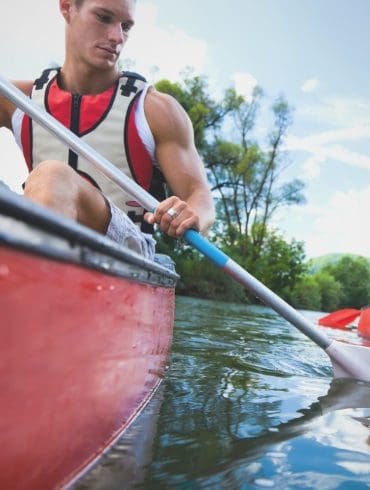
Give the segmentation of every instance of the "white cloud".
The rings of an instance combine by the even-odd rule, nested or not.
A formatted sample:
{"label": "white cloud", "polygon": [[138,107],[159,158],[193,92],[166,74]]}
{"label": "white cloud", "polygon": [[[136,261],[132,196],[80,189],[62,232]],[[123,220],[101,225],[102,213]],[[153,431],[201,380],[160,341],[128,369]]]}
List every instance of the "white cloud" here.
{"label": "white cloud", "polygon": [[351,126],[345,128],[313,134],[306,137],[300,138],[292,136],[289,139],[291,146],[295,146],[303,145],[307,147],[315,147],[319,145],[324,145],[329,143],[341,141],[341,142],[348,141],[358,141],[370,138],[370,123],[366,124]]}
{"label": "white cloud", "polygon": [[294,238],[305,243],[305,250],[308,257],[315,257],[330,253],[352,253],[370,257],[370,243],[367,226],[370,203],[370,186],[361,190],[350,189],[346,192],[336,192],[329,196],[324,206],[312,205],[307,205],[303,207],[295,207],[280,213],[277,217],[276,223],[285,233],[287,239]]}
{"label": "white cloud", "polygon": [[363,124],[351,127],[314,134],[303,138],[294,136],[288,136],[286,143],[286,149],[290,151],[302,151],[310,155],[304,165],[305,172],[305,178],[311,180],[320,175],[320,166],[330,159],[356,167],[370,170],[370,155],[350,150],[344,146],[346,142],[367,141],[370,139],[370,124]]}
{"label": "white cloud", "polygon": [[319,85],[319,80],[316,78],[313,78],[306,80],[303,84],[301,88],[304,93],[310,93],[316,90]]}
{"label": "white cloud", "polygon": [[311,181],[320,176],[321,165],[327,160],[324,156],[316,154],[309,158],[304,162],[303,166],[305,177],[306,180]]}
{"label": "white cloud", "polygon": [[306,119],[323,124],[329,124],[330,126],[349,127],[353,127],[361,125],[370,125],[370,99],[355,97],[331,97],[322,97],[318,104],[302,105],[296,108],[296,117]]}
{"label": "white cloud", "polygon": [[1,15],[1,35],[3,41],[0,45],[1,73],[5,76],[14,79],[32,79],[36,77],[52,62],[61,62],[63,58],[64,44],[64,22],[58,8],[58,2],[36,2],[32,3],[25,0],[19,0],[15,2],[8,2]]}
{"label": "white cloud", "polygon": [[234,82],[236,92],[244,97],[247,102],[251,102],[253,95],[254,90],[258,84],[257,79],[252,75],[248,73],[234,73],[231,78]]}
{"label": "white cloud", "polygon": [[[299,152],[306,156],[301,177],[304,181],[309,182],[319,177],[322,166],[329,162],[337,162],[355,168],[370,171],[370,151],[365,151],[369,147],[370,135],[370,100],[337,98],[327,98],[319,105],[297,109],[296,114],[310,119],[317,125],[330,124],[334,129],[311,134],[305,137],[289,136],[286,141],[286,150]],[[365,224],[368,219],[368,210],[370,206],[370,187],[358,190],[351,189],[346,192],[328,192],[325,204],[320,206],[310,204],[315,197],[315,186],[311,183],[309,204],[303,207],[289,209],[289,216],[282,216],[279,223],[289,236],[305,242],[305,248],[308,256],[313,257],[333,252],[346,253],[355,253],[370,257],[370,242]],[[317,199],[322,203],[322,196]]]}
{"label": "white cloud", "polygon": [[136,22],[129,41],[122,54],[123,59],[129,58],[135,62],[132,68],[155,80],[162,77],[174,80],[178,79],[181,72],[188,67],[194,68],[195,73],[200,73],[204,70],[207,59],[208,46],[205,40],[192,37],[183,30],[175,26],[162,27],[158,26],[158,7],[153,3],[139,1],[136,12]]}
{"label": "white cloud", "polygon": [[362,190],[350,190],[347,192],[336,192],[330,199],[326,206],[317,210],[317,214],[313,226],[313,235],[309,245],[311,254],[317,251],[324,250],[331,251],[335,250],[340,253],[346,253],[350,252],[370,257],[370,243],[367,224],[368,218],[368,211],[370,207],[370,186]]}

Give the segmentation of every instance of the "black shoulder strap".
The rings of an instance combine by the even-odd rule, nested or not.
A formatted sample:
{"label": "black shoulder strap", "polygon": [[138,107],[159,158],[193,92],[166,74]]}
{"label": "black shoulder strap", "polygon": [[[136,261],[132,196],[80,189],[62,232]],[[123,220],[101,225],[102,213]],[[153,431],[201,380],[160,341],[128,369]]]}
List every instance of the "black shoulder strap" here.
{"label": "black shoulder strap", "polygon": [[134,78],[142,81],[144,82],[148,81],[143,76],[135,72],[127,71],[123,71],[121,75],[129,78]]}
{"label": "black shoulder strap", "polygon": [[123,77],[125,79],[126,79],[120,86],[121,95],[124,96],[129,97],[132,95],[130,94],[135,94],[138,92],[138,88],[135,84],[137,80],[144,82],[146,82],[146,79],[140,75],[136,73],[132,72],[123,72],[121,75],[121,81]]}
{"label": "black shoulder strap", "polygon": [[48,82],[50,73],[54,71],[56,72],[60,69],[58,68],[48,68],[43,71],[40,77],[36,79],[34,83],[35,89],[36,90],[41,90],[43,89],[45,84]]}

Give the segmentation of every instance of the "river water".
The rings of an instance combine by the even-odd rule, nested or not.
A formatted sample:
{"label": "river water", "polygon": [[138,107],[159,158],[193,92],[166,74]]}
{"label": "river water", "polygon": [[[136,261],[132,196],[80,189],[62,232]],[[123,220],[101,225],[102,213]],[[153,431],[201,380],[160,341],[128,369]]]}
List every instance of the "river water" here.
{"label": "river water", "polygon": [[[243,489],[256,488],[342,490],[370,488],[370,384],[333,381],[329,359],[324,352],[269,308],[177,297],[175,330],[170,368],[160,389],[142,414],[117,445],[87,477],[75,487],[79,490],[107,490],[131,488],[152,489]],[[356,333],[325,329],[329,336],[359,343]],[[323,314],[312,312],[302,312],[314,323]]]}

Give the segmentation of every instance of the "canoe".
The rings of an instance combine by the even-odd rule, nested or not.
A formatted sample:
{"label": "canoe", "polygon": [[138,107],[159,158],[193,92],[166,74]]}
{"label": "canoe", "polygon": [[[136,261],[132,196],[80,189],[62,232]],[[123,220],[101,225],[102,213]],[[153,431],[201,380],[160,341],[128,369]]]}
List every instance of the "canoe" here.
{"label": "canoe", "polygon": [[358,332],[359,336],[360,336],[367,340],[370,340],[370,307],[366,307],[361,310],[360,317],[358,325]]}
{"label": "canoe", "polygon": [[175,286],[178,277],[169,258],[157,256],[155,261],[148,261],[127,249],[119,246],[103,236],[31,203],[9,191],[0,189],[0,303],[1,323],[0,390],[2,401],[0,407],[0,488],[28,489],[70,488],[114,443],[130,425],[150,399],[165,375],[171,343],[174,317]]}

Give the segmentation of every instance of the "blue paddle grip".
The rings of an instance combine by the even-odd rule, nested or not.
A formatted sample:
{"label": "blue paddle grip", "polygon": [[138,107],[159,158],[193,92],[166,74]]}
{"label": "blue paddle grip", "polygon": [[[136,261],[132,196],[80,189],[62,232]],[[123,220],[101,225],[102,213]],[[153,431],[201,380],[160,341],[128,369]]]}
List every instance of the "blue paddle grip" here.
{"label": "blue paddle grip", "polygon": [[184,233],[183,237],[186,241],[200,252],[205,256],[218,267],[223,268],[226,264],[229,258],[228,256],[221,251],[215,246],[209,242],[204,238],[195,230],[189,229]]}

